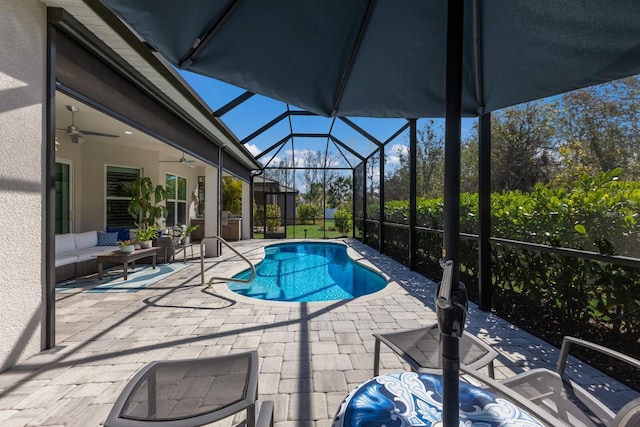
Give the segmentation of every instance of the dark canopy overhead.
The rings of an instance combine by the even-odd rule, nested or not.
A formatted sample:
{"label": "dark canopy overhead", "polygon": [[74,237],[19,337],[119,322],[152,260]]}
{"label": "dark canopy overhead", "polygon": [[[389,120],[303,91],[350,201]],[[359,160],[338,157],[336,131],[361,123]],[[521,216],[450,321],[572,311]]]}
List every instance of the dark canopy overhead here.
{"label": "dark canopy overhead", "polygon": [[[324,0],[320,2],[293,0],[266,1],[260,0],[191,0],[187,2],[168,0],[101,0],[126,21],[151,45],[178,67],[200,73],[282,101],[321,115],[412,118],[444,116],[445,92],[445,62],[447,2],[443,0]],[[464,116],[473,116],[512,105],[640,73],[640,9],[637,0],[525,0],[465,1],[462,111]]]}
{"label": "dark canopy overhead", "polygon": [[[183,3],[170,0],[101,0],[124,19],[147,42],[178,67],[206,75],[316,113],[329,116],[398,117],[411,119],[446,116],[445,135],[444,233],[443,258],[447,266],[439,291],[436,312],[443,339],[443,424],[448,427],[458,426],[458,389],[459,339],[464,329],[467,301],[466,292],[458,277],[459,208],[460,116],[474,116],[509,106],[640,73],[640,8],[637,0],[448,0],[277,0],[191,0]],[[416,130],[412,119],[410,134],[414,142]]]}

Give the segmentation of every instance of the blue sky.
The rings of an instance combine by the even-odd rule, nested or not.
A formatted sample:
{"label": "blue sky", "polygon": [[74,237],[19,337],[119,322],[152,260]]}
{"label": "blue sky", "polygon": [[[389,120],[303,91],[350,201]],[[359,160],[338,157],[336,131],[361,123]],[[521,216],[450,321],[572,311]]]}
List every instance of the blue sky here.
{"label": "blue sky", "polygon": [[[291,124],[286,120],[247,143],[247,147],[255,156],[289,134],[292,129],[294,133],[328,133],[333,125],[332,134],[348,145],[366,156],[374,150],[374,145],[361,135],[343,122],[323,117],[292,117]],[[220,118],[239,139],[243,139],[287,109],[286,104],[260,95],[256,95]],[[194,73],[178,70],[183,77],[212,109],[216,110],[243,93],[243,89]],[[407,122],[403,119],[349,118],[356,124],[379,140],[384,142]],[[324,152],[327,145],[327,138],[302,138],[296,137],[292,148],[290,141],[277,153],[274,162],[287,157],[296,159],[296,164],[300,165],[302,157],[307,150]],[[408,138],[408,132],[406,131],[389,143],[387,152],[389,166],[393,166],[396,160],[392,153],[397,150],[403,150]],[[341,166],[353,166],[359,162],[355,157],[342,150],[342,155],[331,143],[328,150],[337,159],[335,164]],[[463,119],[462,136],[466,136],[473,125],[474,119]],[[276,151],[260,158],[263,163],[269,161]],[[438,118],[437,122],[444,128],[444,120]],[[419,120],[418,129],[424,125],[424,120]],[[293,110],[298,109],[294,106],[289,107]]]}

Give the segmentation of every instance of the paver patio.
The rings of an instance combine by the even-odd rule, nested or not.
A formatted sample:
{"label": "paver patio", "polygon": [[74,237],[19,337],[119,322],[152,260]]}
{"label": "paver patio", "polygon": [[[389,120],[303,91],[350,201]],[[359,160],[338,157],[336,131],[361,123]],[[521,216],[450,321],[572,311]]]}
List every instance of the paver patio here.
{"label": "paver patio", "polygon": [[[201,286],[199,277],[200,265],[198,259],[189,261],[191,266],[150,287],[135,293],[57,294],[57,348],[34,357],[0,375],[0,425],[5,426],[98,426],[104,420],[124,385],[139,369],[152,360],[204,357],[258,348],[261,359],[259,389],[261,398],[274,400],[276,426],[329,426],[341,401],[352,389],[372,376],[374,339],[371,333],[416,327],[436,322],[433,301],[434,283],[357,241],[348,239],[346,243],[362,257],[390,276],[390,285],[378,294],[349,301],[322,303],[278,303],[253,300],[231,293],[223,283]],[[467,330],[478,335],[500,352],[496,365],[496,378],[503,378],[533,367],[555,367],[558,349],[491,314],[480,311],[471,303]],[[612,390],[617,392],[609,405],[615,410],[639,394],[593,369],[581,367],[581,381],[603,395]],[[222,257],[206,259],[208,275],[227,276],[247,267],[227,249]],[[239,241],[233,245],[256,263],[262,258],[265,240]],[[384,345],[381,355],[381,374],[408,368]],[[234,425],[243,421],[243,414],[216,424],[221,426]]]}

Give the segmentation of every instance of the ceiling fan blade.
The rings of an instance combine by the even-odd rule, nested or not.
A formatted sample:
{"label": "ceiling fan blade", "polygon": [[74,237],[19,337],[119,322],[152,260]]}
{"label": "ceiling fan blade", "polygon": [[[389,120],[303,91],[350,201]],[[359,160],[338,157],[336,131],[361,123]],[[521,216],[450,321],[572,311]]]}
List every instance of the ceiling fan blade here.
{"label": "ceiling fan blade", "polygon": [[82,133],[85,135],[101,136],[106,137],[118,138],[119,136],[119,135],[103,133],[99,132],[90,131],[82,130]]}
{"label": "ceiling fan blade", "polygon": [[157,162],[162,162],[177,163],[181,163],[181,161],[177,160],[179,161],[159,161]]}

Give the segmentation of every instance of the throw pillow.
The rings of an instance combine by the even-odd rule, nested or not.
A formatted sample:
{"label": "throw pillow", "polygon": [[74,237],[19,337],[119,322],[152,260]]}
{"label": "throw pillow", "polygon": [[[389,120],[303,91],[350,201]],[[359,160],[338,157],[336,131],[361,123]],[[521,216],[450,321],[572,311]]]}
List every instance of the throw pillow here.
{"label": "throw pillow", "polygon": [[97,246],[117,246],[118,236],[118,232],[106,232],[98,231],[97,238],[98,236],[98,241]]}
{"label": "throw pillow", "polygon": [[130,239],[130,235],[129,228],[110,227],[106,227],[106,232],[118,232],[118,240],[125,241],[123,240],[128,240]]}

